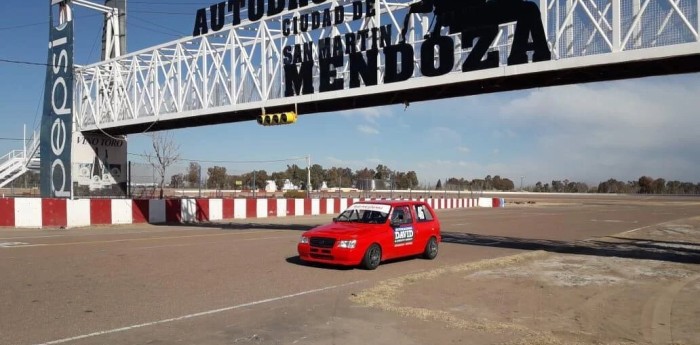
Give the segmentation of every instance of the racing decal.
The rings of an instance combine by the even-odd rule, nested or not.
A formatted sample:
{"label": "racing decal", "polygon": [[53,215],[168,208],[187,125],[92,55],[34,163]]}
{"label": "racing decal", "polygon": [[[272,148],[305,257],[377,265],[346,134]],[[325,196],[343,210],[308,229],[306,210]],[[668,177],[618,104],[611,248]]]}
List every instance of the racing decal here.
{"label": "racing decal", "polygon": [[359,210],[372,211],[376,211],[380,212],[384,214],[388,214],[390,210],[390,206],[388,205],[376,204],[367,204],[357,203],[359,204],[354,204],[349,207],[348,210]]}
{"label": "racing decal", "polygon": [[399,246],[406,245],[412,243],[414,236],[414,231],[412,226],[407,226],[403,227],[398,227],[394,229],[395,246]]}

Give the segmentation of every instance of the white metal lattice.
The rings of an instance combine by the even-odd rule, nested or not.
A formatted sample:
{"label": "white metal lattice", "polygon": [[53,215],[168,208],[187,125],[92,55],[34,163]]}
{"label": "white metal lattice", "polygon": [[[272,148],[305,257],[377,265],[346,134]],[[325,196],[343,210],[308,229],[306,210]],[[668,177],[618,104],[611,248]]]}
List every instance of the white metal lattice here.
{"label": "white metal lattice", "polygon": [[[244,21],[236,27],[228,25],[221,31],[196,37],[188,37],[92,65],[77,68],[75,72],[76,121],[80,130],[95,130],[160,121],[255,109],[284,106],[292,107],[299,103],[338,99],[355,95],[386,92],[459,82],[628,61],[662,58],[683,55],[700,54],[698,0],[541,0],[540,9],[552,56],[552,61],[506,66],[506,58],[513,38],[514,22],[500,25],[498,35],[491,48],[500,51],[500,67],[463,73],[460,68],[469,50],[462,50],[460,40],[455,38],[455,65],[452,72],[438,77],[423,77],[416,68],[412,79],[403,82],[388,84],[383,83],[385,69],[382,54],[378,63],[378,85],[349,89],[349,58],[336,71],[346,84],[344,90],[319,93],[318,40],[361,30],[390,26],[392,44],[399,43],[399,35],[410,0],[377,0],[374,5],[377,15],[351,21],[352,0],[336,0],[317,4],[312,3],[300,10],[286,11],[256,22]],[[315,62],[313,72],[314,94],[284,97],[284,46],[314,42],[312,55]],[[342,24],[288,36],[283,35],[282,24],[283,19],[343,5],[347,21]],[[418,51],[434,19],[433,14],[414,14],[409,22],[407,42]],[[415,54],[414,65],[420,66],[420,54]]]}

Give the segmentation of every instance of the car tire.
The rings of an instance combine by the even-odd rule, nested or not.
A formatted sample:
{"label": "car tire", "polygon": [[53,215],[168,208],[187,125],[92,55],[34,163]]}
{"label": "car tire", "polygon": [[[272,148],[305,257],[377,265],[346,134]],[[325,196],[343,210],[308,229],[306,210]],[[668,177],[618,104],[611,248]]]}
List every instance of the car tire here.
{"label": "car tire", "polygon": [[378,244],[374,243],[375,244],[370,245],[366,251],[363,258],[361,265],[364,269],[371,270],[376,269],[379,265],[381,261],[381,248]]}
{"label": "car tire", "polygon": [[423,255],[422,255],[424,259],[431,260],[435,259],[438,253],[438,243],[435,237],[431,237],[427,243],[424,250]]}

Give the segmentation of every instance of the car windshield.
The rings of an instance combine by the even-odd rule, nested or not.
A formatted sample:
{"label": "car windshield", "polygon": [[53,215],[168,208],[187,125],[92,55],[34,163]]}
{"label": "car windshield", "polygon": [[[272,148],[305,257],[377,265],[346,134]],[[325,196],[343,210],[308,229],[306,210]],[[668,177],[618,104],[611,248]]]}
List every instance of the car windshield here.
{"label": "car windshield", "polygon": [[386,205],[370,204],[354,204],[340,214],[335,220],[339,222],[354,222],[372,224],[382,224],[386,222],[390,211],[390,206]]}

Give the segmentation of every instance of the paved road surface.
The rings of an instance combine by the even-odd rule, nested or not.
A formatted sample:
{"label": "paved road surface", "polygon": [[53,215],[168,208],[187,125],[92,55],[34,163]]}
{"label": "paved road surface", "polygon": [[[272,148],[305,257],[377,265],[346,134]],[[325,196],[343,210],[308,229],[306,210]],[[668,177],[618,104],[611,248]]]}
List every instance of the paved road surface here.
{"label": "paved road surface", "polygon": [[0,344],[200,344],[205,345],[251,343],[277,344],[411,344],[425,341],[420,334],[430,330],[429,326],[389,313],[360,306],[350,301],[349,297],[388,278],[527,251],[518,246],[497,244],[505,237],[512,242],[536,243],[540,240],[550,240],[563,245],[579,240],[602,237],[678,219],[700,216],[697,200],[679,199],[671,201],[585,198],[547,204],[539,199],[535,205],[496,209],[443,210],[438,212],[445,232],[457,237],[462,233],[480,241],[443,243],[435,261],[416,259],[384,264],[374,271],[355,269],[338,269],[300,265],[296,257],[296,243],[302,230],[330,221],[330,216],[289,218],[234,222],[202,226],[139,226],[62,230],[0,230]]}

